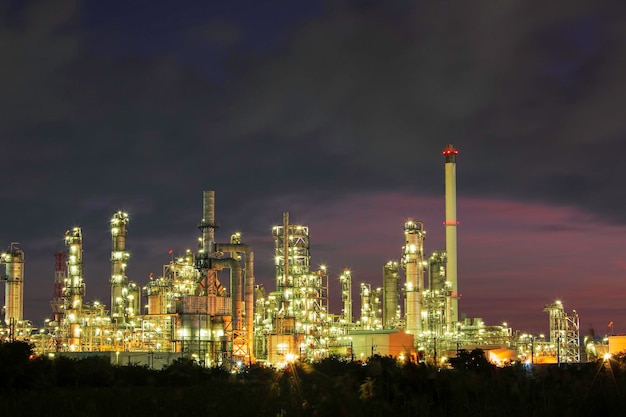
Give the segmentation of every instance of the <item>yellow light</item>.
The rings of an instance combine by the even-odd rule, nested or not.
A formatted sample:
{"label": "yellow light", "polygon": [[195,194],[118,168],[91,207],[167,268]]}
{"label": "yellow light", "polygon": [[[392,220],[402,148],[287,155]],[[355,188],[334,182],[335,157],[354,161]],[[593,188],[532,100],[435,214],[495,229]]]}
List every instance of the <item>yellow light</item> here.
{"label": "yellow light", "polygon": [[611,359],[612,355],[609,353],[605,353],[604,356],[604,361],[607,361]]}

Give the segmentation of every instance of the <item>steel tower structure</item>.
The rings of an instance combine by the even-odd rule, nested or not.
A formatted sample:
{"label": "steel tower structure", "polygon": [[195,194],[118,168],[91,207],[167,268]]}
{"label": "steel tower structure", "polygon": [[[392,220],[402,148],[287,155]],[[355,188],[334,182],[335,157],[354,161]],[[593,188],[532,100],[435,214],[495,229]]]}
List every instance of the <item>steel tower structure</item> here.
{"label": "steel tower structure", "polygon": [[201,232],[201,236],[199,240],[199,249],[196,258],[196,266],[201,273],[201,284],[199,290],[201,295],[215,296],[224,294],[224,289],[220,283],[217,276],[217,270],[210,268],[210,260],[215,254],[216,249],[215,234],[215,230],[219,228],[219,224],[215,222],[215,192],[211,190],[205,190],[203,193],[203,216],[198,226]]}
{"label": "steel tower structure", "polygon": [[64,301],[63,294],[64,284],[67,277],[67,251],[57,251],[54,253],[55,261],[55,272],[54,277],[53,298],[51,302],[51,306],[53,315],[53,321],[60,325],[63,315]]}
{"label": "steel tower structure", "polygon": [[565,313],[562,303],[558,299],[555,303],[546,305],[544,311],[549,313],[550,325],[550,331],[549,342],[555,345],[558,363],[564,362],[567,363],[571,362],[575,363],[580,362],[580,344],[579,317],[574,309],[572,316]]}
{"label": "steel tower structure", "polygon": [[309,232],[308,226],[289,224],[289,212],[284,212],[283,217],[283,226],[274,226],[272,233],[275,241],[275,257],[277,296],[277,310],[274,316],[274,330],[276,334],[294,334],[294,343],[299,343],[298,348],[303,355],[314,357],[324,354],[327,348],[327,340],[323,337],[326,331],[325,324],[327,312],[327,274],[323,269],[314,273],[310,271]]}

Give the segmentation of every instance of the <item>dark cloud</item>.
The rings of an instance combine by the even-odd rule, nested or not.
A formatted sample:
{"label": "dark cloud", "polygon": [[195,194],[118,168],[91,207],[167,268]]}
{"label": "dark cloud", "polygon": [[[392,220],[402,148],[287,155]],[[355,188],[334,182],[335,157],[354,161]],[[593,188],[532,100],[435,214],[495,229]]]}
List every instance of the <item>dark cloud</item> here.
{"label": "dark cloud", "polygon": [[[286,147],[315,135],[321,150],[344,157],[350,168],[363,167],[390,180],[387,186],[405,190],[413,183],[425,192],[436,192],[440,185],[432,181],[441,162],[435,155],[445,142],[457,143],[462,153],[459,162],[461,193],[466,189],[485,195],[531,198],[558,203],[586,204],[590,210],[598,210],[624,221],[615,205],[613,187],[604,180],[623,177],[624,171],[616,164],[609,168],[603,159],[603,144],[617,152],[624,151],[624,125],[618,110],[624,64],[623,16],[619,2],[579,2],[575,5],[510,2],[495,8],[488,1],[454,6],[426,3],[405,7],[403,15],[391,13],[386,2],[369,2],[361,8],[348,1],[322,19],[314,20],[294,31],[290,44],[275,57],[235,63],[242,74],[230,131],[242,136],[264,134],[282,140]],[[375,189],[381,184],[366,184]]]}
{"label": "dark cloud", "polygon": [[[619,158],[626,150],[621,102],[626,94],[626,37],[623,5],[618,1],[546,2],[511,1],[496,6],[486,0],[452,5],[438,2],[337,0],[326,2],[243,2],[241,7],[185,1],[172,12],[166,1],[98,3],[28,1],[25,6],[0,8],[0,81],[0,133],[3,159],[0,169],[5,186],[0,200],[2,217],[18,219],[3,226],[0,241],[22,241],[33,269],[43,282],[52,266],[52,253],[66,228],[82,225],[92,264],[89,271],[104,291],[107,283],[108,219],[118,208],[130,211],[134,248],[132,271],[139,278],[159,268],[168,249],[182,250],[194,244],[204,188],[216,190],[216,214],[222,238],[239,229],[270,258],[272,246],[269,230],[289,210],[303,223],[322,228],[319,252],[322,257],[343,265],[333,254],[341,246],[330,238],[335,215],[353,231],[389,222],[372,215],[353,225],[344,201],[372,204],[367,196],[409,195],[441,198],[443,191],[442,147],[448,142],[459,146],[458,189],[460,197],[543,202],[547,204],[580,208],[576,215],[588,222],[624,223],[622,181],[626,172]],[[539,219],[535,225],[517,225],[503,214],[534,208],[495,204],[483,209],[490,221],[483,225],[505,231],[494,239],[466,241],[489,251],[507,241],[506,234],[530,231],[576,233],[580,218]],[[378,279],[382,262],[397,255],[394,243],[367,250],[370,235],[355,246],[345,239],[346,264],[367,272],[367,279]],[[379,266],[357,266],[377,253],[382,257]],[[400,225],[405,216],[420,216],[420,208],[392,219]],[[398,200],[390,197],[380,207],[397,208]],[[441,218],[431,214],[430,223],[439,225]],[[475,253],[477,259],[490,260],[485,254]],[[271,262],[264,269],[271,276]]]}

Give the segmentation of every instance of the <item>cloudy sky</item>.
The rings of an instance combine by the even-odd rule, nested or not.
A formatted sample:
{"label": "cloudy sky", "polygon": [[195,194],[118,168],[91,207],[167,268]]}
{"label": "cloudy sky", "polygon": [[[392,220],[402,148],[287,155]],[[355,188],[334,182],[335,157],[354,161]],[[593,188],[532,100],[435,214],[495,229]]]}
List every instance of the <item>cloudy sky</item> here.
{"label": "cloudy sky", "polygon": [[236,230],[255,251],[257,281],[275,289],[271,229],[287,210],[292,220],[310,227],[312,265],[326,264],[330,272],[330,311],[340,312],[338,276],[345,266],[352,269],[356,298],[360,281],[382,286],[382,265],[401,256],[404,222],[408,217],[425,222],[427,254],[444,247],[444,163],[441,151],[448,142],[460,149],[457,168],[460,311],[470,317],[481,317],[489,324],[509,323],[515,330],[548,332],[548,318],[542,307],[558,299],[581,316],[581,333],[592,327],[602,335],[612,320],[616,331],[626,331],[626,223],[624,99],[626,90],[626,7],[621,0],[579,1],[435,2],[412,0],[294,0],[211,2],[195,0],[33,1],[14,1],[0,5],[0,133],[2,177],[0,247],[17,241],[25,252],[25,318],[38,322],[51,314],[55,251],[63,248],[64,230],[78,225],[83,229],[86,299],[109,303],[110,218],[117,209],[129,212],[129,278],[142,285],[169,260],[168,250],[196,249],[203,190],[216,191],[217,240],[225,243]]}

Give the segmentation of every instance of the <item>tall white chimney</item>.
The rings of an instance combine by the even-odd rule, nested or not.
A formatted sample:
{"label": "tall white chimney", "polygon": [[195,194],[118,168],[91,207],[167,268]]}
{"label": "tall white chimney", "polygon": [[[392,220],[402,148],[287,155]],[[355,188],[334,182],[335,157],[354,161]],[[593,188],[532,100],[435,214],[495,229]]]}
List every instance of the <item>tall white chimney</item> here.
{"label": "tall white chimney", "polygon": [[451,289],[450,308],[447,315],[447,324],[448,330],[452,330],[452,325],[459,321],[458,302],[457,257],[457,227],[458,223],[456,215],[456,158],[458,151],[452,144],[448,144],[442,152],[445,158],[445,218],[446,240],[447,265],[446,268],[446,280]]}

